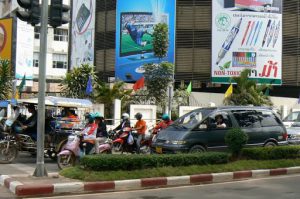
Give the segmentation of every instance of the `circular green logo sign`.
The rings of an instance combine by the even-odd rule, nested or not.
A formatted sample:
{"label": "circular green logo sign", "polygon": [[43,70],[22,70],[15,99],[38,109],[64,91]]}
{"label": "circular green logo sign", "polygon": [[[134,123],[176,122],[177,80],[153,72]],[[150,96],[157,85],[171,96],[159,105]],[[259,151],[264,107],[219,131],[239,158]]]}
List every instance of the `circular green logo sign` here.
{"label": "circular green logo sign", "polygon": [[228,27],[229,27],[231,23],[231,19],[229,15],[225,13],[219,13],[216,17],[215,21],[216,25],[219,29],[228,29]]}

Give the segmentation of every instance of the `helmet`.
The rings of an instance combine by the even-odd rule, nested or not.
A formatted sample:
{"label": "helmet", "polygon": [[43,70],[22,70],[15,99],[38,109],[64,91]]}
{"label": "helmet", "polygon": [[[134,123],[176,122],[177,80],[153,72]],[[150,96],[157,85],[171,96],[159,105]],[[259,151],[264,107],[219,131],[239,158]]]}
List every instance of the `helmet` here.
{"label": "helmet", "polygon": [[165,120],[170,120],[170,118],[168,114],[163,114],[162,119],[162,120],[167,121]]}
{"label": "helmet", "polygon": [[87,118],[89,123],[93,123],[95,119],[95,117],[94,113],[90,113]]}
{"label": "helmet", "polygon": [[93,112],[93,117],[96,118],[103,118],[103,115],[99,112],[95,112],[94,114]]}
{"label": "helmet", "polygon": [[138,112],[138,113],[135,114],[135,118],[138,120],[140,120],[142,118],[142,114]]}
{"label": "helmet", "polygon": [[127,113],[123,113],[121,118],[124,120],[130,119],[129,118],[129,114]]}

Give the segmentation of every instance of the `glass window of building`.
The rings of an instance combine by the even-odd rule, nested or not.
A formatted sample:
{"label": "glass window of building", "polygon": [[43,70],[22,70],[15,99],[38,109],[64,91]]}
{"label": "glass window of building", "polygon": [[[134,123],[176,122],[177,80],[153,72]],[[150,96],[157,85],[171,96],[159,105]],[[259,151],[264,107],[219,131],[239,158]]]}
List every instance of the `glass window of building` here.
{"label": "glass window of building", "polygon": [[40,27],[34,27],[34,38],[36,39],[40,39]]}
{"label": "glass window of building", "polygon": [[67,69],[68,59],[67,55],[65,54],[53,54],[53,68]]}
{"label": "glass window of building", "polygon": [[57,28],[55,29],[54,30],[54,41],[63,41],[67,42],[68,40],[68,30],[66,29],[61,29]]}
{"label": "glass window of building", "polygon": [[34,52],[33,57],[33,67],[39,67],[39,53],[38,52]]}

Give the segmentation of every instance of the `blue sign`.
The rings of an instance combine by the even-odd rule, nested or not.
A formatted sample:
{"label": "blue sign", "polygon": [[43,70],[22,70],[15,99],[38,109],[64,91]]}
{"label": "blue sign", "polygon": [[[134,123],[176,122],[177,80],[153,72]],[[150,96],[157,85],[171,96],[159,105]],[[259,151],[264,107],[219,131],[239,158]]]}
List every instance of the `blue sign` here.
{"label": "blue sign", "polygon": [[[117,79],[128,82],[135,81],[141,78],[143,75],[144,70],[143,65],[149,63],[158,63],[162,61],[166,61],[174,63],[175,57],[175,42],[176,0],[120,0],[117,1],[116,32],[116,58],[115,75]],[[166,58],[160,59],[154,56],[153,49],[153,36],[154,26],[159,23],[164,23],[168,25],[169,33],[169,46]]]}

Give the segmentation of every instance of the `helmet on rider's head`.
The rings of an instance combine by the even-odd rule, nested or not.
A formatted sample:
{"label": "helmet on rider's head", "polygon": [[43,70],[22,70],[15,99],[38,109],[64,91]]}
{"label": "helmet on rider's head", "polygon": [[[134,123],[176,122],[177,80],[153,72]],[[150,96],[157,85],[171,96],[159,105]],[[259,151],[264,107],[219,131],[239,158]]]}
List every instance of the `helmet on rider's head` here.
{"label": "helmet on rider's head", "polygon": [[95,117],[94,113],[90,113],[87,118],[88,119],[88,123],[93,123],[95,119]]}
{"label": "helmet on rider's head", "polygon": [[138,113],[135,114],[135,118],[138,120],[142,119],[142,114],[138,112]]}
{"label": "helmet on rider's head", "polygon": [[121,117],[123,120],[128,120],[129,118],[129,114],[127,113],[123,113]]}
{"label": "helmet on rider's head", "polygon": [[103,113],[97,112],[96,112],[93,114],[95,119],[100,118],[104,118],[102,114]]}
{"label": "helmet on rider's head", "polygon": [[168,114],[163,114],[162,119],[162,120],[166,121],[171,119],[170,118]]}

